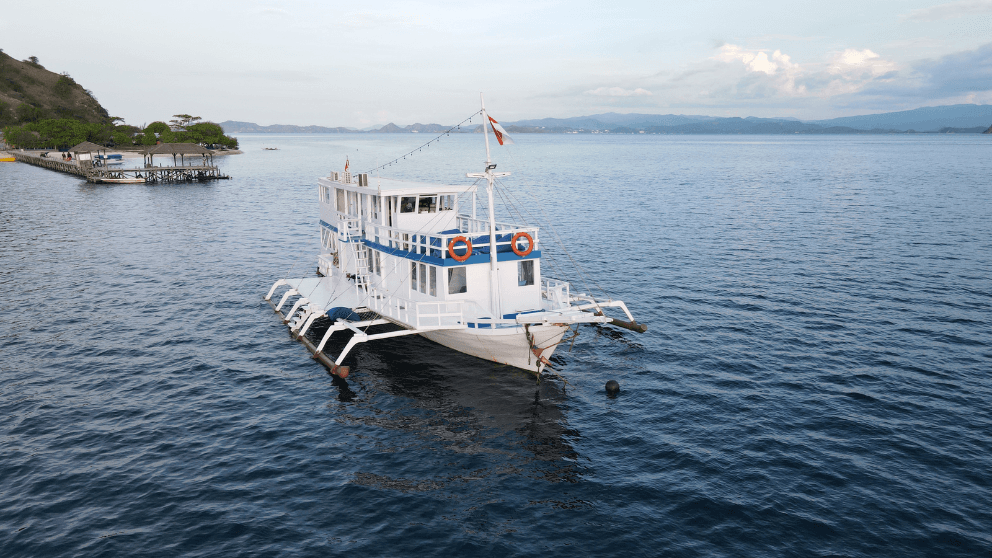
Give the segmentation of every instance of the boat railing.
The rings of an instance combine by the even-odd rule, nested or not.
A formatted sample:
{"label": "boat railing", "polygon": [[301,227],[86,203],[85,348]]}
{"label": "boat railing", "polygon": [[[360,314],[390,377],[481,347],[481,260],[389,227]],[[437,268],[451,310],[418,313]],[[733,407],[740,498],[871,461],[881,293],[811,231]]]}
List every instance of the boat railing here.
{"label": "boat railing", "polygon": [[416,301],[382,292],[374,288],[368,299],[368,308],[384,317],[390,318],[415,329],[432,329],[464,327],[464,301]]}
{"label": "boat railing", "polygon": [[318,255],[318,271],[322,276],[328,277],[332,275],[334,266],[335,268],[338,257],[336,253],[327,253]]}
{"label": "boat railing", "polygon": [[[457,217],[457,225],[459,229],[467,233],[475,234],[480,233],[489,233],[489,220],[473,218],[467,215],[459,214]],[[517,224],[500,222],[496,221],[496,231],[513,231],[529,229],[529,227]]]}
{"label": "boat railing", "polygon": [[542,298],[548,302],[549,310],[558,310],[570,307],[570,284],[566,281],[550,278],[542,278],[541,283],[541,290]]}
{"label": "boat railing", "polygon": [[349,241],[354,237],[362,235],[361,221],[358,217],[353,217],[337,212],[337,224],[339,240],[345,241]]}
{"label": "boat railing", "polygon": [[[473,254],[489,253],[490,239],[487,229],[483,235],[461,229],[432,233],[403,229],[370,223],[364,223],[365,240],[390,248],[445,260],[451,257],[448,247],[455,238],[462,237],[471,242]],[[511,243],[515,235],[519,232],[527,233],[533,240],[535,251],[540,245],[537,227],[521,227],[513,229],[498,230],[496,236],[496,250],[500,252],[512,250]],[[460,242],[455,245],[455,252],[460,256],[465,253],[466,245]],[[348,223],[349,229],[361,225]]]}

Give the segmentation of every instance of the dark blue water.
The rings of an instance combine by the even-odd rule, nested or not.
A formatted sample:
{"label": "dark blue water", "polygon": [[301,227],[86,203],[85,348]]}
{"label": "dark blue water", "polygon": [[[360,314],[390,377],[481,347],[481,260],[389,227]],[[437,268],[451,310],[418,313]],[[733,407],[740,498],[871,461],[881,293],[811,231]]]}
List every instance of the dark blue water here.
{"label": "dark blue water", "polygon": [[[175,185],[96,185],[18,163],[0,165],[0,550],[2,556],[618,555],[640,556],[992,556],[992,184],[988,136],[704,137],[522,135],[512,150],[495,152],[513,208],[555,227],[583,275],[544,230],[546,273],[560,268],[579,288],[626,300],[647,334],[585,326],[571,350],[562,346],[554,359],[561,376],[536,384],[533,377],[440,348],[418,337],[357,346],[348,383],[331,378],[287,332],[261,297],[276,278],[313,274],[318,245],[315,177],[342,168],[345,156],[361,171],[428,140],[415,135],[241,136],[244,153],[220,161],[233,181]],[[482,170],[481,136],[453,136],[386,171],[385,175],[460,183],[464,172]],[[623,389],[615,400],[604,396],[603,383],[614,377]]]}

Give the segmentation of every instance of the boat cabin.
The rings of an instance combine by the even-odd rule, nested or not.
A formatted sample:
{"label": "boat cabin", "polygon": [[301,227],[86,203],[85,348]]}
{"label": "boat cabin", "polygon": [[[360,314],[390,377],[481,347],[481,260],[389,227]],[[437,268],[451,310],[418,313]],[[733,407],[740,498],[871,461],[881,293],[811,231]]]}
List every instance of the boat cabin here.
{"label": "boat cabin", "polygon": [[[373,310],[412,327],[424,327],[424,303],[456,303],[470,327],[497,327],[495,321],[485,325],[484,320],[513,319],[517,314],[542,310],[541,272],[538,227],[496,222],[494,235],[490,233],[489,218],[477,218],[477,185],[442,185],[376,178],[344,172],[318,179],[322,254],[318,257],[320,273],[329,277],[341,274],[368,292]],[[419,316],[403,311],[409,308],[419,308]],[[445,314],[445,305],[437,305],[437,314]]]}

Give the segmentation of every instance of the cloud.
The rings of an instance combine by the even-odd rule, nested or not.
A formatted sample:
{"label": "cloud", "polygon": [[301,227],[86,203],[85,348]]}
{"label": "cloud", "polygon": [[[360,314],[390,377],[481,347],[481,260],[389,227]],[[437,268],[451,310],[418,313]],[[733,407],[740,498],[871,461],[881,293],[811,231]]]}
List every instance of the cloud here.
{"label": "cloud", "polygon": [[773,51],[770,56],[766,50],[749,50],[737,45],[725,44],[720,47],[719,53],[710,58],[744,70],[745,74],[737,84],[737,91],[750,98],[772,96],[778,93],[789,95],[805,95],[805,87],[796,83],[797,78],[802,75],[804,69],[797,63],[792,62],[791,57],[778,50]]}
{"label": "cloud", "polygon": [[919,90],[931,95],[943,96],[977,92],[986,92],[992,90],[992,42],[973,50],[954,53],[935,59],[920,60],[912,64],[914,73],[921,83]]}
{"label": "cloud", "polygon": [[598,96],[619,97],[646,96],[651,96],[653,93],[642,88],[638,88],[631,90],[618,87],[598,87],[600,88],[586,91],[586,94]]}
{"label": "cloud", "polygon": [[[749,50],[737,45],[725,44],[719,47],[719,53],[709,58],[725,65],[724,69],[716,68],[715,73],[722,76],[725,81],[736,81],[729,89],[736,97],[749,99],[775,97],[788,98],[826,98],[858,91],[876,82],[892,79],[897,71],[897,65],[868,49],[861,50],[850,48],[821,61],[802,64],[792,61],[791,57],[778,50]],[[704,91],[728,90],[711,85]]]}
{"label": "cloud", "polygon": [[349,14],[340,23],[349,28],[367,30],[398,26],[421,27],[426,25],[423,15],[418,14],[398,13],[381,13],[368,11]]}
{"label": "cloud", "polygon": [[281,8],[271,7],[266,7],[255,10],[255,13],[262,15],[290,16],[291,14],[289,11]]}
{"label": "cloud", "polygon": [[774,50],[770,59],[766,51],[748,51],[739,46],[730,44],[725,44],[720,47],[720,53],[712,58],[725,62],[733,62],[739,60],[752,72],[759,72],[769,75],[776,74],[780,68],[785,71],[798,68],[798,64],[792,64],[790,56],[782,54],[780,50]]}
{"label": "cloud", "polygon": [[904,21],[913,21],[930,22],[940,20],[966,16],[992,13],[992,0],[961,0],[963,1],[954,2],[921,9],[913,10],[899,17]]}

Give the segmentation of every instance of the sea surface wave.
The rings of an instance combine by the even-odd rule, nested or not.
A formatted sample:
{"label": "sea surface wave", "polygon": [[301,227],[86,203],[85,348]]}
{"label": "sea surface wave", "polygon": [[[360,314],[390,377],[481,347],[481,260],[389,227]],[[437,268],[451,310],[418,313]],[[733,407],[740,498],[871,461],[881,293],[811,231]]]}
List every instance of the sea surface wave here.
{"label": "sea surface wave", "polygon": [[[330,377],[289,334],[262,297],[277,278],[313,275],[319,246],[315,179],[350,162],[358,172],[391,160],[428,140],[423,134],[241,135],[242,154],[219,159],[232,180],[202,184],[96,185],[20,163],[0,164],[0,284],[5,318],[0,326],[0,552],[3,556],[552,555],[701,556],[992,556],[992,195],[986,135],[899,135],[818,137],[521,135],[511,149],[493,147],[511,212],[541,222],[546,274],[570,278],[575,289],[621,298],[649,329],[644,335],[589,325],[553,358],[557,374],[537,384],[532,376],[441,348],[422,338],[400,338],[355,348],[347,382]],[[374,174],[459,184],[485,160],[480,135],[456,133]],[[612,377],[623,389],[617,398],[606,397],[602,385]]]}

